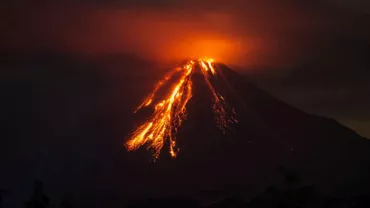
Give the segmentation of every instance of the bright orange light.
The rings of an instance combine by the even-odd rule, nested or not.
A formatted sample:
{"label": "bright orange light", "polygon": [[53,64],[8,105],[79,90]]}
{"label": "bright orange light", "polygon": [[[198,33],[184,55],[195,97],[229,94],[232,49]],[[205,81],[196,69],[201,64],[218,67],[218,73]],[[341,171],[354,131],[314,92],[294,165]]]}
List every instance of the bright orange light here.
{"label": "bright orange light", "polygon": [[216,74],[216,72],[213,66],[214,59],[206,57],[203,57],[199,59],[199,61],[201,64],[203,69],[207,71],[208,71],[208,68],[214,76]]}
{"label": "bright orange light", "polygon": [[[144,107],[154,106],[154,112],[151,118],[137,128],[125,145],[129,151],[135,150],[145,144],[148,144],[148,149],[152,149],[154,158],[158,158],[166,140],[169,140],[169,152],[172,157],[176,157],[179,150],[176,141],[176,134],[178,129],[181,125],[186,115],[186,106],[192,95],[192,82],[191,78],[194,71],[196,61],[190,61],[180,68],[176,68],[167,74],[164,79],[157,84],[152,92],[137,109],[135,112]],[[200,58],[197,62],[201,68],[201,72],[208,86],[212,93],[214,102],[213,107],[213,111],[215,115],[215,119],[218,127],[224,132],[230,123],[236,123],[235,114],[233,109],[229,109],[227,104],[223,97],[217,93],[209,79],[209,70],[213,76],[216,76],[216,71],[213,65],[213,59],[205,58]],[[180,78],[174,82],[165,98],[153,105],[153,99],[156,95],[156,93],[163,84],[173,77],[174,73],[180,73]],[[227,113],[231,110],[231,114]]]}

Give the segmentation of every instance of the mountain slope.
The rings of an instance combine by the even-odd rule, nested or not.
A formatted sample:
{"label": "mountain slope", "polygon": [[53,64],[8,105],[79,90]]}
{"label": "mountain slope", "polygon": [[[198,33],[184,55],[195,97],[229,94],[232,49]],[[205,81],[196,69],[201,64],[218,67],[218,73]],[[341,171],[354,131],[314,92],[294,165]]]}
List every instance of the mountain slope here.
{"label": "mountain slope", "polygon": [[204,81],[203,77],[198,73],[193,74],[193,96],[187,106],[187,117],[178,131],[177,138],[180,151],[176,159],[169,158],[164,147],[159,159],[154,163],[149,162],[150,155],[144,147],[134,152],[127,152],[122,156],[130,165],[122,174],[131,173],[126,178],[130,181],[125,184],[131,187],[141,193],[146,191],[158,194],[167,194],[174,195],[182,193],[195,193],[201,190],[218,190],[227,185],[236,184],[247,192],[254,192],[276,181],[276,173],[279,168],[285,167],[299,171],[307,183],[312,185],[321,192],[330,195],[352,195],[370,193],[368,175],[370,171],[370,142],[361,137],[351,130],[341,125],[334,120],[307,114],[280,101],[245,80],[226,66],[222,64],[215,64],[219,75],[209,78],[216,90],[225,97],[229,105],[235,108],[236,118],[239,122],[231,127],[225,134],[215,126],[212,108],[212,96]]}
{"label": "mountain slope", "polygon": [[272,186],[281,183],[281,176],[296,172],[304,185],[312,186],[316,191],[331,196],[363,195],[369,193],[369,142],[347,128],[330,119],[309,115],[278,100],[247,81],[225,65],[215,64],[218,76],[210,76],[210,80],[215,88],[235,110],[238,123],[231,125],[225,134],[216,126],[212,104],[214,98],[202,75],[197,72],[193,74],[193,95],[187,105],[187,117],[178,130],[177,144],[180,149],[175,159],[168,154],[168,143],[163,147],[160,158],[153,162],[152,153],[143,146],[136,151],[128,152],[123,145],[135,128],[151,116],[153,109],[144,108],[133,116],[131,111],[152,88],[156,79],[161,77],[161,70],[149,70],[150,66],[130,62],[98,65],[67,58],[55,61],[46,58],[39,61],[5,66],[2,87],[4,98],[2,104],[2,150],[0,178],[1,189],[10,191],[12,197],[4,196],[4,201],[12,200],[22,206],[22,202],[29,199],[32,180],[41,179],[45,185],[46,193],[54,203],[65,193],[75,198],[77,207],[114,207],[134,197],[144,198],[174,196],[182,198],[195,198],[208,203],[239,195],[250,199]]}

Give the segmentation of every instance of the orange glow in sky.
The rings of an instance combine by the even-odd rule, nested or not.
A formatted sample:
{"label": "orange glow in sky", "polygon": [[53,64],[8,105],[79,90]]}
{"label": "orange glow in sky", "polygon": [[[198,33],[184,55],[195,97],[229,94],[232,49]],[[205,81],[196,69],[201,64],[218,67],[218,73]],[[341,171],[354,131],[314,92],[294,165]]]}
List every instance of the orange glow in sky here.
{"label": "orange glow in sky", "polygon": [[[252,0],[253,4],[248,4],[247,1],[238,0],[231,2],[217,1],[199,1],[181,4],[177,7],[121,7],[117,5],[77,4],[64,4],[52,3],[32,9],[23,8],[18,11],[3,11],[8,13],[8,18],[4,19],[5,25],[3,29],[6,38],[5,45],[22,50],[56,50],[94,58],[101,55],[114,54],[134,54],[148,60],[162,62],[173,62],[186,59],[195,59],[207,55],[231,65],[240,65],[244,67],[259,65],[265,66],[270,65],[274,66],[285,65],[297,62],[303,54],[310,53],[311,48],[320,44],[309,44],[315,37],[306,34],[325,33],[330,25],[327,16],[310,16],[306,9],[298,9],[293,5],[289,7],[273,4],[273,1],[262,1]],[[21,18],[16,14],[23,14]]]}

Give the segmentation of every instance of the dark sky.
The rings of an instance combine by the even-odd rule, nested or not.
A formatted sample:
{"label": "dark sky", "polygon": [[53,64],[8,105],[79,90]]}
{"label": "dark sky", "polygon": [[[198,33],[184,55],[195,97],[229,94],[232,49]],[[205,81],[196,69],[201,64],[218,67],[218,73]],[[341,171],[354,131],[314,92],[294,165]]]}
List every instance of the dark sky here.
{"label": "dark sky", "polygon": [[167,63],[190,57],[209,56],[233,66],[241,73],[247,74],[258,85],[285,101],[311,113],[332,117],[353,128],[365,136],[370,137],[370,89],[370,64],[368,58],[370,54],[370,3],[366,0],[279,0],[231,0],[227,1],[195,0],[182,1],[178,0],[134,0],[130,1],[118,0],[42,1],[35,2],[18,0],[1,3],[1,13],[0,28],[2,32],[0,44],[5,52],[31,54],[37,51],[53,51],[73,54],[79,58],[96,58],[107,54],[124,53],[135,54],[151,61]]}

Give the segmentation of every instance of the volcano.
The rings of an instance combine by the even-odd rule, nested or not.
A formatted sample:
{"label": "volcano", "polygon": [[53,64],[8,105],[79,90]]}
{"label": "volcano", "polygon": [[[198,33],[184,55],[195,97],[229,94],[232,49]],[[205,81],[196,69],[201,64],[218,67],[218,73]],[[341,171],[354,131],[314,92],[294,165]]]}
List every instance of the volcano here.
{"label": "volcano", "polygon": [[[129,58],[114,57],[101,64],[104,69],[111,69],[112,76],[107,76],[108,70],[97,69],[93,72],[85,62],[68,61],[68,57],[60,59],[58,55],[55,61],[41,61],[15,65],[4,79],[2,91],[7,98],[2,102],[3,122],[1,153],[3,166],[0,185],[7,190],[23,190],[34,177],[41,178],[50,194],[56,195],[66,193],[76,199],[77,207],[117,207],[121,204],[144,202],[149,198],[158,200],[167,207],[196,207],[200,204],[223,204],[228,207],[232,207],[226,199],[239,196],[247,207],[262,207],[250,205],[250,201],[265,193],[263,201],[276,197],[278,202],[287,198],[296,200],[306,198],[309,202],[319,202],[311,207],[331,207],[323,204],[323,197],[335,202],[360,196],[369,197],[370,189],[370,141],[332,119],[308,114],[283,102],[249,82],[248,78],[236,72],[225,64],[205,58],[197,60],[187,60],[164,73],[152,70],[153,66],[141,60],[133,61]],[[16,200],[21,202],[29,196],[27,192],[19,196],[14,194]],[[152,200],[141,207],[156,205]],[[30,66],[39,69],[28,74]],[[57,197],[50,195],[53,201]]]}
{"label": "volcano", "polygon": [[173,73],[157,83],[153,92],[149,94],[135,112],[133,119],[141,121],[128,137],[125,144],[128,150],[123,153],[125,172],[117,171],[126,181],[123,186],[130,187],[130,194],[145,193],[152,196],[193,194],[206,190],[224,190],[224,187],[237,187],[248,195],[259,191],[270,184],[276,182],[277,172],[286,169],[298,171],[305,182],[324,194],[338,196],[367,195],[370,191],[370,141],[332,119],[311,115],[280,101],[251,83],[224,64],[210,61],[196,60],[187,62],[174,69]]}
{"label": "volcano", "polygon": [[[228,207],[232,207],[226,198],[239,197],[250,207],[256,207],[248,203],[262,193],[270,194],[262,200],[274,198],[307,199],[309,203],[320,201],[316,207],[330,207],[322,204],[322,196],[327,196],[331,200],[361,196],[370,197],[370,141],[331,119],[308,114],[281,101],[249,82],[247,77],[237,73],[225,64],[205,58],[198,60],[187,60],[162,74],[159,70],[150,70],[153,66],[140,59],[135,61],[128,57],[110,57],[101,64],[102,70],[72,59],[58,55],[53,58],[32,59],[23,62],[9,63],[7,74],[4,78],[2,92],[7,97],[1,104],[3,112],[2,150],[1,189],[9,190],[16,201],[21,202],[28,199],[30,191],[22,192],[36,177],[43,181],[47,192],[54,204],[58,195],[66,194],[76,198],[76,207],[122,207],[132,200],[134,205],[154,197],[170,207],[190,207],[221,202]],[[297,186],[303,186],[299,196],[295,195]],[[150,200],[143,207],[157,205]]]}

